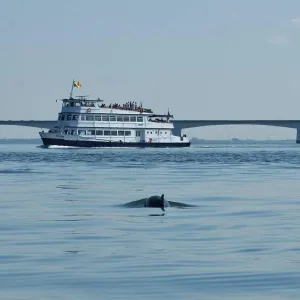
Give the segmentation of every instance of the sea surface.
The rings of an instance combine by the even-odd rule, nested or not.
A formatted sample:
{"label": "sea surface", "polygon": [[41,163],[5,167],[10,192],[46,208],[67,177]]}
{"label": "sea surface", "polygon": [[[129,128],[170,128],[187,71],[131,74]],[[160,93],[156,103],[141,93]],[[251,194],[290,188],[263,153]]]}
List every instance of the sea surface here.
{"label": "sea surface", "polygon": [[[207,142],[184,149],[44,149],[37,147],[41,143],[12,143],[7,141],[0,144],[0,300],[48,299],[181,299],[300,299],[300,146],[293,143],[239,143],[225,142],[216,144]],[[164,217],[159,208],[129,208],[122,205],[128,202],[164,193],[166,200],[181,202],[198,206],[189,209],[167,208]]]}

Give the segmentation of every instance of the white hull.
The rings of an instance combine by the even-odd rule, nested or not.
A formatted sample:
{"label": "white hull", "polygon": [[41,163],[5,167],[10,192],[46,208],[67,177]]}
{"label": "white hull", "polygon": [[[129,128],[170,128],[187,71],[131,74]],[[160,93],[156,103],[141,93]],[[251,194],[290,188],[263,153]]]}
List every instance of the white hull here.
{"label": "white hull", "polygon": [[86,137],[75,135],[62,134],[41,132],[40,133],[41,138],[45,147],[54,146],[80,147],[108,147],[119,148],[126,147],[149,148],[158,148],[181,147],[190,147],[190,142],[186,139],[181,139],[175,136],[171,140],[159,140],[154,141],[142,142],[138,140],[131,138],[117,139],[119,138],[112,138]]}

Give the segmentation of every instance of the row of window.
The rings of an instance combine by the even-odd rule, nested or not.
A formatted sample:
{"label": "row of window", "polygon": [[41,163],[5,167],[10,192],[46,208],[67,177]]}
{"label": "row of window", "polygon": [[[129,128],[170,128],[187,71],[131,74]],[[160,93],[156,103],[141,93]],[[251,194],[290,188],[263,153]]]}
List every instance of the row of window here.
{"label": "row of window", "polygon": [[[150,135],[154,134],[158,134],[158,132],[156,131],[151,132],[153,131],[147,131],[147,134],[152,134]],[[159,131],[159,134],[161,135],[164,133],[161,131]],[[165,131],[164,134],[167,134],[167,131]]]}
{"label": "row of window", "polygon": [[[78,135],[88,135],[95,136],[95,135],[100,136],[131,136],[133,132],[129,131],[119,130],[120,131],[114,130],[91,130],[93,129],[88,130],[84,130],[80,129],[79,131],[78,129]],[[67,130],[64,130],[64,134],[66,134],[77,135],[77,130],[72,130],[74,129],[69,130],[65,129]],[[140,132],[138,130],[137,132],[137,136],[140,136]]]}
{"label": "row of window", "polygon": [[[90,114],[86,114],[84,115],[80,115],[80,119],[83,121],[98,121],[109,122],[107,121],[114,122],[143,122],[143,117],[129,116],[121,116],[123,115],[117,116],[99,115],[95,114],[95,115]],[[59,114],[58,120],[62,121],[66,120],[68,121],[75,120],[75,121],[79,119],[79,115],[77,114],[71,115]]]}
{"label": "row of window", "polygon": [[[78,102],[76,101],[75,103],[74,101],[70,102],[64,101],[63,103],[63,107],[95,107],[95,104],[92,102],[88,101],[84,100],[86,101]],[[98,106],[100,107],[99,104]]]}
{"label": "row of window", "polygon": [[[82,129],[77,129],[79,130],[73,129],[66,129],[62,132],[65,134],[78,135],[105,136],[130,136],[134,135],[134,131],[133,132],[129,130],[113,130],[93,129],[86,129],[88,130]],[[135,135],[136,137],[140,137],[141,136],[141,132],[142,131],[139,130],[135,131]],[[157,131],[154,132],[150,131],[152,132],[147,131],[147,134],[157,134]],[[165,134],[166,136],[167,132],[168,131],[163,132],[160,132],[160,135]],[[59,132],[58,128],[57,130],[56,128],[55,132]]]}

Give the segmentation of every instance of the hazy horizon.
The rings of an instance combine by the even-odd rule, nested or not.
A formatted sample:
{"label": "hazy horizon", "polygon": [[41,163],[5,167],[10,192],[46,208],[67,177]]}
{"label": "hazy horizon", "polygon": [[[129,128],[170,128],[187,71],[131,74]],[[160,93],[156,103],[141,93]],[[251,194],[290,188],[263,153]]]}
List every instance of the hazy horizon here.
{"label": "hazy horizon", "polygon": [[[0,112],[0,120],[56,120],[61,104],[54,101],[59,98],[68,97],[73,77],[82,83],[82,88],[74,91],[76,95],[88,95],[101,98],[108,102],[142,101],[144,106],[152,108],[156,113],[167,113],[168,107],[176,119],[299,119],[300,103],[300,70],[298,62],[300,39],[300,2],[291,0],[287,6],[285,2],[273,0],[244,2],[236,0],[179,1],[175,0],[155,1],[99,1],[93,0],[82,2],[67,1],[61,2],[55,0],[48,2],[30,0],[19,3],[17,9],[14,1],[3,0],[1,4],[0,19],[2,46],[0,50],[2,70],[0,79],[2,108]],[[207,139],[296,139],[296,129],[262,126],[234,125],[205,127],[185,130],[188,136]],[[0,126],[0,138],[39,138],[38,129],[14,126]]]}

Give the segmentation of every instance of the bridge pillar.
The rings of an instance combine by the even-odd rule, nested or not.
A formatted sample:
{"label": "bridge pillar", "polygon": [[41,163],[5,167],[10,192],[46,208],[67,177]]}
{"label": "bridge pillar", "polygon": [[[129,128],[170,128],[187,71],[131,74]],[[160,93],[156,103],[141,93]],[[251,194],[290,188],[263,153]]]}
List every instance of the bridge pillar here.
{"label": "bridge pillar", "polygon": [[300,144],[300,128],[297,128],[296,142],[298,144]]}

